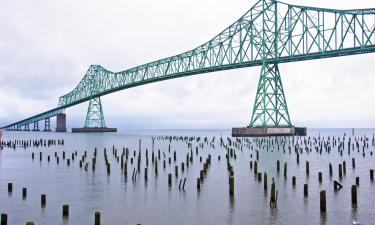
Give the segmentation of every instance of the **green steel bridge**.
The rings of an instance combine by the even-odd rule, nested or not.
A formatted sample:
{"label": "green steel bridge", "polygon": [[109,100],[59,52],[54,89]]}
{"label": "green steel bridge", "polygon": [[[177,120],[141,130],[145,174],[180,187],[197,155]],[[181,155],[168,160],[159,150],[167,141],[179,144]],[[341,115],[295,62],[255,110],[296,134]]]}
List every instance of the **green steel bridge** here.
{"label": "green steel bridge", "polygon": [[89,105],[86,118],[85,127],[106,127],[100,97],[115,92],[134,87],[160,81],[205,73],[248,67],[261,66],[261,71],[250,122],[249,127],[279,127],[292,125],[285,97],[278,64],[291,62],[370,53],[375,51],[375,8],[341,10],[294,5],[272,0],[259,0],[239,19],[212,39],[198,47],[184,53],[155,61],[119,72],[112,72],[99,65],[91,65],[81,81],[72,91],[59,98],[58,106],[50,110],[20,121],[4,126],[3,129],[14,130],[29,129],[29,124],[34,124],[34,129],[38,129],[38,122],[45,119],[45,125],[49,130],[50,118],[63,114],[66,108],[88,101]]}

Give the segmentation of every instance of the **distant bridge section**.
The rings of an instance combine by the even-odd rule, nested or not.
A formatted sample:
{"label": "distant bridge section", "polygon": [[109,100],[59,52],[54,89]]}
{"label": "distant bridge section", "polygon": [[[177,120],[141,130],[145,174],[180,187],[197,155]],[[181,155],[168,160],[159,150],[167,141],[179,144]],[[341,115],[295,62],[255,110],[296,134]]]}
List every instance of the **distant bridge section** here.
{"label": "distant bridge section", "polygon": [[277,64],[291,62],[370,53],[375,51],[375,8],[365,9],[341,10],[310,7],[293,5],[271,0],[260,0],[238,20],[211,40],[192,50],[173,56],[142,65],[119,72],[112,72],[99,65],[92,65],[78,85],[70,92],[60,97],[58,107],[52,110],[9,125],[4,128],[26,125],[55,114],[66,108],[115,92],[134,87],[160,81],[205,73],[256,66],[263,66],[255,100],[250,126],[290,126],[291,122]]}

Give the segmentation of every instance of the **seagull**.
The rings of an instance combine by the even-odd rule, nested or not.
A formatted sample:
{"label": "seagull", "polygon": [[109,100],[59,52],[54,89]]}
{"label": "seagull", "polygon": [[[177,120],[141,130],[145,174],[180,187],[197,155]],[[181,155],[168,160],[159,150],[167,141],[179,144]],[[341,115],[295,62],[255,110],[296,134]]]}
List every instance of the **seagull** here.
{"label": "seagull", "polygon": [[360,222],[353,220],[353,225],[360,225]]}

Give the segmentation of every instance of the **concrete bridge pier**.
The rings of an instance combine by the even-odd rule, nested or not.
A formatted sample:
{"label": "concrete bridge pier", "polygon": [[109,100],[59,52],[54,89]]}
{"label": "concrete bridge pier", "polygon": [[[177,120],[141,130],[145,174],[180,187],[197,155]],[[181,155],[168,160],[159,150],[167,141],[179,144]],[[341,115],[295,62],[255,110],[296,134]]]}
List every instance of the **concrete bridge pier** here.
{"label": "concrete bridge pier", "polygon": [[40,131],[39,128],[39,122],[37,121],[35,122],[34,123],[34,127],[32,131]]}
{"label": "concrete bridge pier", "polygon": [[24,127],[24,131],[30,131],[29,124],[26,124]]}
{"label": "concrete bridge pier", "polygon": [[45,121],[45,127],[44,131],[48,131],[47,132],[51,131],[50,126],[50,118],[46,118]]}
{"label": "concrete bridge pier", "polygon": [[56,130],[54,131],[59,132],[67,132],[66,123],[66,114],[58,114],[56,117]]}

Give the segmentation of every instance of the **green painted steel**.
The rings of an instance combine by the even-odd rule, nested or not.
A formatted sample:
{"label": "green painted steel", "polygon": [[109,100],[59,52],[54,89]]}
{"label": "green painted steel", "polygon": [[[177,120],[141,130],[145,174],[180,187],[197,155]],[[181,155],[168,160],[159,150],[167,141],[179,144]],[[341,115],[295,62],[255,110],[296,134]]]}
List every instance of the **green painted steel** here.
{"label": "green painted steel", "polygon": [[[346,10],[328,9],[293,5],[271,0],[260,0],[238,20],[211,40],[196,48],[181,54],[155,61],[120,72],[112,72],[99,65],[92,65],[78,85],[70,92],[60,97],[58,107],[52,110],[60,110],[107,94],[134,87],[164,80],[211,72],[255,66],[262,66],[262,77],[266,74],[274,74],[275,81],[279,79],[279,72],[265,71],[264,67],[290,62],[369,53],[375,52],[375,8]],[[267,118],[261,120],[261,125],[268,121],[270,125],[277,125],[278,119]],[[36,122],[37,117],[26,118],[26,123]],[[290,119],[286,120],[281,116],[282,120],[278,122],[290,124]],[[255,124],[254,118],[261,118],[254,114],[250,124]],[[289,117],[288,112],[278,112],[279,118],[281,114]],[[11,127],[21,123],[17,122],[6,126]],[[274,89],[282,91],[282,86]]]}
{"label": "green painted steel", "polygon": [[85,122],[85,128],[89,128],[96,127],[104,128],[106,127],[105,122],[104,115],[103,111],[100,97],[96,97],[98,98],[91,99],[89,102],[88,111],[87,109],[87,114]]}
{"label": "green painted steel", "polygon": [[280,72],[277,64],[270,65],[266,63],[263,63],[260,78],[258,84],[257,92],[255,100],[250,124],[249,126],[253,127],[258,126],[292,126],[292,125],[288,111],[287,104],[281,80]]}

